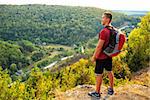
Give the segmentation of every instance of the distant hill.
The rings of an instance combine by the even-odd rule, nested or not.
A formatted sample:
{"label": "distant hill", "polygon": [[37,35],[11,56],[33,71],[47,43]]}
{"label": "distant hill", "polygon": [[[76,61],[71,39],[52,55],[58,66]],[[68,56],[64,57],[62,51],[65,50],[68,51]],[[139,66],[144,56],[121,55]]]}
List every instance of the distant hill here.
{"label": "distant hill", "polygon": [[[86,42],[93,37],[97,35],[98,26],[99,27],[103,27],[99,24],[100,22],[101,17],[102,13],[106,10],[96,8],[84,7],[59,6],[45,5],[0,5],[0,23],[1,21],[0,28],[0,39],[6,41],[10,40],[13,41],[27,40],[30,41],[35,44],[52,44],[50,43],[56,44],[60,44],[67,45],[71,46],[75,44],[75,45]],[[132,22],[136,23],[138,21],[134,18],[132,18],[123,14],[113,12],[113,25],[117,27],[122,25],[127,22],[132,23]]]}
{"label": "distant hill", "polygon": [[115,12],[123,13],[130,16],[143,16],[147,14],[149,12],[147,11],[134,11],[122,10],[112,10]]}

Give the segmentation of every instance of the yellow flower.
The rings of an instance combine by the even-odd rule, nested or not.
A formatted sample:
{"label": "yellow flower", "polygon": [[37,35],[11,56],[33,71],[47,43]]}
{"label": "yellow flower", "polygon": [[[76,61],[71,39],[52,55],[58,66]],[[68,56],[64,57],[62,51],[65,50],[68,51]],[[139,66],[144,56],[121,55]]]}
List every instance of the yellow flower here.
{"label": "yellow flower", "polygon": [[25,86],[22,82],[19,87],[19,90],[24,91],[25,87]]}

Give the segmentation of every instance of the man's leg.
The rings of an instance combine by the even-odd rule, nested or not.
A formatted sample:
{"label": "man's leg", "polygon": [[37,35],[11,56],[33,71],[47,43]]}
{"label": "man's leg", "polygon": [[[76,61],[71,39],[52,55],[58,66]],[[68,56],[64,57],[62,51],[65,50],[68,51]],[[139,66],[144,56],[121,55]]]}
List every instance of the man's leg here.
{"label": "man's leg", "polygon": [[100,98],[101,94],[100,96],[100,91],[101,89],[100,88],[102,83],[102,79],[103,67],[103,62],[102,64],[100,60],[96,60],[95,75],[96,73],[96,90],[92,92],[90,92],[87,94],[93,97]]}
{"label": "man's leg", "polygon": [[114,76],[112,71],[108,71],[108,75],[110,86],[113,90],[114,82]]}
{"label": "man's leg", "polygon": [[101,87],[102,81],[102,74],[97,74],[96,77],[96,92],[100,94]]}

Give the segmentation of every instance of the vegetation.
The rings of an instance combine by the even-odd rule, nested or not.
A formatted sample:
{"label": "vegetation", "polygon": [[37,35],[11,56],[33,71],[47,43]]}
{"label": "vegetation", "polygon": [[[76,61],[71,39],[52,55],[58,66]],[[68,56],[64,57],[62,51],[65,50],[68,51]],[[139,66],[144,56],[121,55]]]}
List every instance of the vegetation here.
{"label": "vegetation", "polygon": [[[22,100],[35,99],[42,99],[46,100],[48,99],[55,98],[55,93],[58,91],[65,91],[78,85],[87,84],[95,84],[94,64],[90,60],[90,58],[86,59],[81,59],[77,62],[73,64],[66,66],[61,69],[56,71],[46,70],[41,70],[42,67],[48,64],[65,56],[73,54],[74,50],[70,49],[67,47],[56,47],[50,46],[49,47],[50,43],[67,45],[68,46],[74,45],[79,46],[83,43],[89,40],[96,43],[96,39],[89,39],[96,36],[96,24],[95,26],[96,17],[101,14],[103,10],[95,8],[70,7],[56,6],[37,5],[17,6],[10,6],[0,5],[0,11],[2,16],[0,19],[2,22],[0,30],[0,49],[0,67],[0,99],[5,100],[11,100],[18,99]],[[149,59],[149,42],[150,28],[149,24],[150,18],[150,14],[148,14],[142,18],[138,28],[134,29],[129,36],[129,39],[123,49],[125,51],[113,59],[113,69],[115,77],[115,86],[119,85],[121,82],[125,81],[131,77],[131,73],[141,69],[148,63]],[[116,16],[113,24],[117,26],[122,25],[124,21],[130,22],[131,18],[121,14],[113,13]],[[31,71],[27,70],[28,74],[24,73],[16,77],[15,74],[19,69],[23,69],[28,66]],[[104,83],[108,84],[108,78],[104,74]],[[85,46],[94,48],[94,45],[89,42]],[[90,49],[85,55],[89,55],[93,50]],[[31,68],[32,65],[35,68]]]}
{"label": "vegetation", "polygon": [[142,18],[140,23],[139,24],[138,23],[139,27],[134,29],[130,34],[129,36],[128,47],[128,54],[126,60],[132,72],[133,70],[134,72],[143,68],[147,66],[149,60],[150,54],[150,23],[149,25],[150,19],[150,13],[147,14],[147,15]]}
{"label": "vegetation", "polygon": [[[19,70],[26,69],[30,70],[30,67],[37,67],[42,68],[46,66],[56,60],[60,60],[61,57],[69,56],[73,54],[81,52],[81,47],[87,44],[87,42],[95,37],[102,27],[100,24],[101,17],[99,17],[104,11],[103,9],[84,7],[79,7],[59,6],[37,5],[0,5],[0,11],[1,15],[0,19],[1,23],[0,27],[0,47],[2,48],[0,51],[0,65],[3,69],[7,69],[11,75],[15,73]],[[117,27],[121,26],[127,23],[133,24],[138,22],[138,18],[130,17],[126,15],[121,14],[112,12],[114,17],[113,25]],[[95,47],[90,41],[87,47],[91,48]],[[88,54],[92,51],[88,50],[90,51],[86,51],[86,54]],[[64,46],[57,46],[58,44]]]}
{"label": "vegetation", "polygon": [[[34,44],[50,44],[50,43],[67,45],[71,46],[86,42],[92,37],[96,36],[97,34],[96,29],[97,31],[97,22],[98,24],[101,19],[100,15],[105,11],[97,8],[79,7],[55,6],[41,5],[22,5],[18,6],[14,5],[1,5],[0,8],[1,18],[0,16],[1,24],[0,35],[0,39],[7,41],[10,40],[15,41],[26,40],[30,41]],[[113,13],[114,16],[113,20],[113,25],[117,27],[122,25],[126,22],[130,22],[133,21],[134,23],[138,22],[137,18],[130,17],[126,15],[124,15],[120,13]]]}

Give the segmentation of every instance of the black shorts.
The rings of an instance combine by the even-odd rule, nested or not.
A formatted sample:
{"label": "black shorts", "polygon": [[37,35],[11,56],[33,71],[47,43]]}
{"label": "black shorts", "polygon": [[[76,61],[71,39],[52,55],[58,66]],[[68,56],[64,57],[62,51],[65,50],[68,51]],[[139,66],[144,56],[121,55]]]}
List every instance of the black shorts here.
{"label": "black shorts", "polygon": [[102,74],[105,67],[106,71],[112,71],[112,58],[108,58],[106,59],[102,59],[104,60],[97,59],[96,61],[95,74]]}

